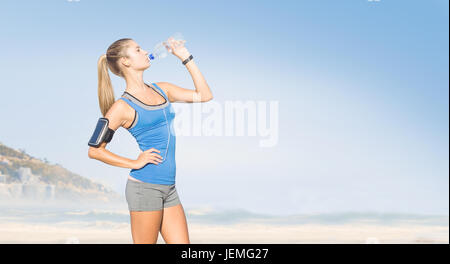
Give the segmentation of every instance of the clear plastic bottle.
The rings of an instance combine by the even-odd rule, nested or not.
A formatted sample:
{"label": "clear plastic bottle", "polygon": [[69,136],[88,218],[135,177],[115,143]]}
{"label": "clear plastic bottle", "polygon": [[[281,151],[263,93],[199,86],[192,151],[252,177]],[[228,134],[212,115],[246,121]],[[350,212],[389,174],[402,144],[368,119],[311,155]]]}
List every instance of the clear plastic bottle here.
{"label": "clear plastic bottle", "polygon": [[183,35],[179,32],[176,32],[165,41],[159,43],[154,46],[152,54],[149,54],[149,59],[152,60],[165,58],[167,56],[169,52],[171,52],[170,48],[167,48],[166,49],[166,45],[169,47],[168,42],[171,39],[177,40],[177,41],[181,40],[185,40],[184,39]]}

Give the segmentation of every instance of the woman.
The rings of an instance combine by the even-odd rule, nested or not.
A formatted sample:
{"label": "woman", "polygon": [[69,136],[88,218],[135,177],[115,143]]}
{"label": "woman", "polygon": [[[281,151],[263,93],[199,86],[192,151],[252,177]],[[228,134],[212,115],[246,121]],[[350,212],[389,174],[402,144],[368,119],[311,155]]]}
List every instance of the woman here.
{"label": "woman", "polygon": [[[175,187],[175,176],[176,172],[175,157],[175,136],[171,125],[175,116],[171,103],[179,101],[188,103],[209,101],[213,98],[210,88],[192,58],[184,45],[184,41],[176,41],[169,38],[167,48],[171,48],[171,53],[180,59],[187,68],[192,77],[196,90],[185,89],[167,82],[160,82],[148,84],[143,81],[143,71],[150,67],[149,53],[141,48],[135,41],[129,38],[125,38],[116,41],[110,45],[105,54],[101,56],[98,62],[98,91],[100,108],[103,116],[109,120],[108,127],[114,131],[121,127],[127,129],[135,138],[142,151],[136,160],[125,158],[106,150],[104,141],[98,148],[90,146],[89,151],[89,157],[112,165],[131,169],[126,186],[126,198],[130,212],[131,232],[134,243],[156,243],[160,231],[166,243],[190,243],[185,214]],[[115,74],[126,79],[126,88],[121,98],[116,101],[108,72],[108,68]]]}

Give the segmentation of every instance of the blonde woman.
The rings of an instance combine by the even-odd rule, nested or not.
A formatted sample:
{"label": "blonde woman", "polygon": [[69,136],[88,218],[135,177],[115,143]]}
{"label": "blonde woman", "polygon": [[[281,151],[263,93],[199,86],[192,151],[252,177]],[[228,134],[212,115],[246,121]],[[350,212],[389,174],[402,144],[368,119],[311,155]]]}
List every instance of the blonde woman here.
{"label": "blonde woman", "polygon": [[[190,243],[186,217],[175,187],[176,166],[175,161],[175,146],[176,140],[172,125],[175,114],[171,102],[184,102],[189,103],[210,101],[213,96],[207,83],[185,46],[183,41],[169,40],[167,48],[171,48],[171,53],[180,59],[191,74],[196,90],[185,89],[167,82],[144,83],[143,72],[150,67],[149,53],[141,48],[133,39],[124,38],[116,41],[109,46],[105,54],[101,56],[98,62],[98,92],[100,109],[104,119],[108,120],[107,127],[113,134],[120,126],[126,129],[135,137],[141,152],[136,160],[119,156],[109,151],[105,147],[110,138],[96,147],[90,146],[88,156],[114,166],[130,168],[125,193],[130,213],[131,231],[133,243],[156,243],[160,231],[165,243]],[[126,88],[121,97],[116,101],[108,70],[125,79],[126,83]]]}

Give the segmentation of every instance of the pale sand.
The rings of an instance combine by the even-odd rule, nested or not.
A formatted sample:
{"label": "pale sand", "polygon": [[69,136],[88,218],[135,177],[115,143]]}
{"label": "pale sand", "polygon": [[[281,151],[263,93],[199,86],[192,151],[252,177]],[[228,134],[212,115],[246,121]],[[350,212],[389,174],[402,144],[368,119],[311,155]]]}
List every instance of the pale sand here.
{"label": "pale sand", "polygon": [[[302,243],[313,243],[317,244],[326,243],[444,243],[449,243],[449,226],[408,225],[394,226],[368,225],[325,225],[311,224],[284,226],[253,224],[220,225],[208,225],[189,223],[189,236],[192,244],[201,243],[228,243],[232,244],[251,243],[259,244],[272,243],[291,243],[295,244]],[[99,222],[82,227],[78,227],[79,223],[73,223],[67,222],[55,225],[14,223],[10,222],[0,223],[0,243],[57,243],[78,242],[82,244],[97,243],[105,244],[132,243],[130,224],[111,224],[104,222]],[[160,233],[157,244],[165,243]]]}

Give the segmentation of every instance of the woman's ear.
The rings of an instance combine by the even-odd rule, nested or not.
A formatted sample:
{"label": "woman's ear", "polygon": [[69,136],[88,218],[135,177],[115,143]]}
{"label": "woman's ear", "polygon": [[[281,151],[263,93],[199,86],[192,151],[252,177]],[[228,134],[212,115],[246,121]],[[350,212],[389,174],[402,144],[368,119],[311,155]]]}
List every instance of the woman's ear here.
{"label": "woman's ear", "polygon": [[131,66],[130,65],[128,59],[124,58],[126,57],[121,57],[120,59],[122,64],[127,67]]}

